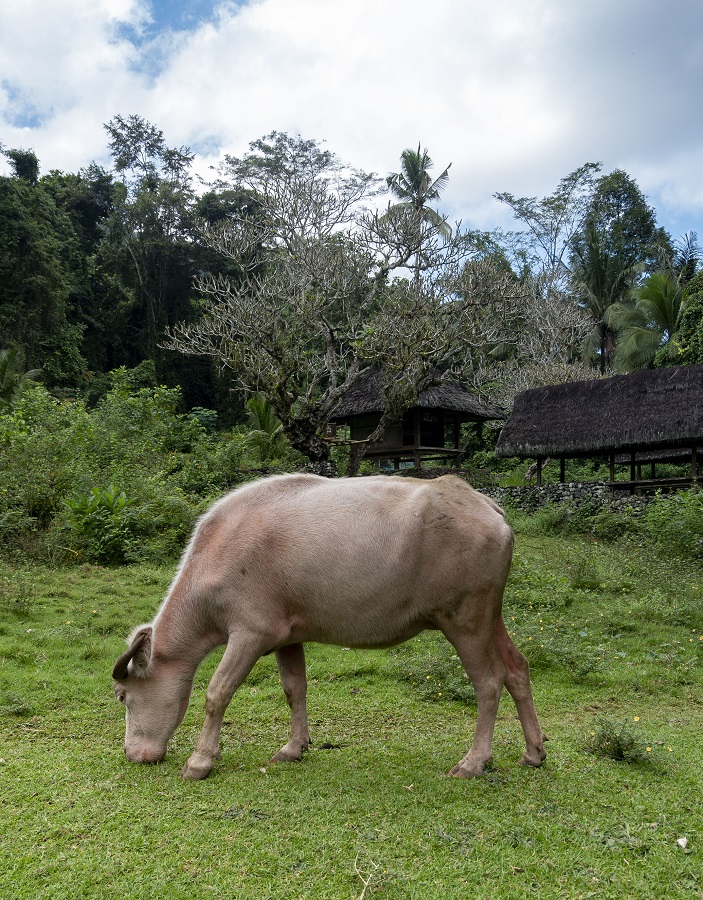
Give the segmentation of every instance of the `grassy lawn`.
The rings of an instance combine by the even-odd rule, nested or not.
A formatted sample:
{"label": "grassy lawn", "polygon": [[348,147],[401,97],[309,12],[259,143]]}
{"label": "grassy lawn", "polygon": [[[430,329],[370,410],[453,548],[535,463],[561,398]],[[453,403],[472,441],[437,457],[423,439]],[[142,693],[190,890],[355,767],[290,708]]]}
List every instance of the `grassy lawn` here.
{"label": "grassy lawn", "polygon": [[216,661],[212,656],[199,671],[191,707],[162,765],[134,767],[123,759],[123,712],[112,696],[111,667],[132,627],[153,617],[174,569],[86,567],[60,570],[0,566],[0,896],[10,898],[372,898],[608,898],[703,897],[701,774],[703,770],[703,573],[699,565],[673,560],[636,546],[606,545],[570,538],[518,534],[516,560],[506,600],[505,621],[531,662],[537,710],[549,738],[547,762],[539,771],[517,767],[523,740],[510,698],[504,695],[496,729],[494,767],[483,778],[465,781],[442,776],[466,751],[475,720],[470,688],[450,647],[433,633],[385,652],[359,652],[321,646],[308,647],[309,703],[314,745],[302,764],[268,764],[269,757],[286,740],[288,717],[273,658],[261,660],[230,706],[223,735],[223,758],[206,782],[185,783],[178,776],[202,725],[205,687]]}

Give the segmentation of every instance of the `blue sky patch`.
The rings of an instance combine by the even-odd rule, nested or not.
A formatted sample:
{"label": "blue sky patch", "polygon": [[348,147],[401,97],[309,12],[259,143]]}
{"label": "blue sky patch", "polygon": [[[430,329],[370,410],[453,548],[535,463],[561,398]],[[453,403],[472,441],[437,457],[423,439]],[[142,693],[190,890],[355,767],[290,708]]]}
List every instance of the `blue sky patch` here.
{"label": "blue sky patch", "polygon": [[[215,18],[215,8],[224,5],[223,0],[152,0],[148,5],[152,22],[138,26],[127,23],[118,23],[115,30],[115,37],[119,40],[125,40],[132,44],[139,52],[139,57],[131,63],[131,68],[148,79],[154,80],[168,63],[169,43],[165,38],[170,34],[184,34]],[[229,0],[228,6],[243,6],[246,0]]]}
{"label": "blue sky patch", "polygon": [[3,80],[0,84],[0,88],[7,98],[6,108],[2,112],[2,118],[7,125],[16,128],[29,129],[38,128],[51,116],[41,112],[28,97],[24,91],[17,85],[7,80]]}
{"label": "blue sky patch", "polygon": [[151,7],[155,30],[160,31],[167,30],[191,30],[212,17],[213,8],[216,4],[211,0],[152,0]]}

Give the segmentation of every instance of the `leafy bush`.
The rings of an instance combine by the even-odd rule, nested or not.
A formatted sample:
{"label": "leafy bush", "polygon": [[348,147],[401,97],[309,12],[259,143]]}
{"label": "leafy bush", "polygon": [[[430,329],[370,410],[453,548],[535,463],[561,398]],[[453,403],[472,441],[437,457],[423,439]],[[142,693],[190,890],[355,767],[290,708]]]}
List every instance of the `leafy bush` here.
{"label": "leafy bush", "polygon": [[604,541],[612,541],[625,535],[638,532],[640,516],[634,508],[628,506],[618,508],[595,502],[576,504],[569,502],[549,503],[529,514],[509,506],[506,510],[510,521],[516,529],[526,534],[541,535],[588,535]]}
{"label": "leafy bush", "polygon": [[677,555],[697,559],[703,558],[703,493],[682,492],[667,496],[659,495],[648,507],[643,518],[643,525],[648,537],[661,547]]}
{"label": "leafy bush", "polygon": [[[0,532],[3,552],[17,548],[30,556],[37,550],[55,560],[67,558],[117,562],[149,555],[152,541],[158,558],[162,558],[167,547],[180,547],[202,502],[200,493],[184,491],[174,475],[188,465],[189,452],[207,439],[204,430],[194,418],[178,414],[179,392],[163,388],[128,390],[118,377],[116,386],[94,410],[88,410],[82,401],[59,401],[37,384],[25,391],[11,414],[0,415]],[[102,485],[121,485],[114,495]],[[121,506],[121,492],[131,501]]]}
{"label": "leafy bush", "polygon": [[23,393],[12,413],[0,416],[0,519],[9,526],[15,539],[19,540],[24,526],[47,528],[64,501],[78,487],[86,489],[95,478],[93,471],[86,472],[86,450],[91,444],[94,432],[89,414],[82,403],[61,402],[51,397],[43,387],[34,384]]}
{"label": "leafy bush", "polygon": [[110,485],[106,490],[95,488],[89,494],[67,502],[68,515],[67,519],[72,538],[73,548],[80,548],[82,555],[87,561],[95,563],[116,564],[124,563],[130,559],[130,546],[134,544],[136,537],[136,517],[130,516],[130,508],[133,504],[133,500],[129,500],[123,490],[118,492],[114,485]]}
{"label": "leafy bush", "polygon": [[245,480],[276,468],[295,465],[297,460],[269,406],[256,397],[249,405],[250,422],[228,433],[214,433],[214,413],[204,409],[182,415],[180,390],[146,384],[140,373],[121,369],[111,373],[112,386],[92,410],[82,401],[57,401],[42,385],[30,384],[11,411],[0,415],[0,533],[2,553],[49,558],[52,562],[87,561],[112,564],[150,559],[159,562],[180,553],[195,518],[215,498]]}
{"label": "leafy bush", "polygon": [[589,752],[599,756],[630,763],[641,762],[651,759],[645,741],[635,733],[628,723],[618,723],[606,718],[598,720],[585,742],[585,749]]}

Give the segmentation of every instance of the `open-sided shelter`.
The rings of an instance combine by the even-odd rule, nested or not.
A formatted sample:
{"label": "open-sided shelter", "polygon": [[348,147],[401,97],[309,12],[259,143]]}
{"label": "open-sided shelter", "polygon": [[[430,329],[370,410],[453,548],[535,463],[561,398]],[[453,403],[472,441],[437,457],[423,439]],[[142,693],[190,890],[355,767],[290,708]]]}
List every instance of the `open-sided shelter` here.
{"label": "open-sided shelter", "polygon": [[[424,460],[450,459],[456,467],[460,466],[463,453],[461,446],[460,427],[463,422],[481,423],[491,420],[504,419],[504,413],[500,408],[484,400],[459,382],[447,381],[420,393],[416,404],[405,412],[401,420],[386,427],[384,436],[367,450],[365,457],[369,459],[389,459],[397,470],[403,461],[409,461],[419,468]],[[343,397],[331,420],[333,425],[349,425],[349,440],[353,443],[367,440],[378,425],[384,409],[383,371],[375,368],[355,384]]]}
{"label": "open-sided shelter", "polygon": [[[681,486],[702,481],[698,450],[703,446],[703,366],[695,365],[651,370],[589,381],[584,381],[528,390],[517,396],[513,409],[502,431],[496,449],[497,455],[536,459],[538,480],[541,484],[541,463],[548,457],[560,460],[562,482],[565,474],[565,460],[571,458],[606,456],[610,461],[610,483],[612,488],[627,488],[632,491],[652,487]],[[672,479],[656,479],[656,463],[690,461],[690,475]],[[616,462],[628,462],[630,467],[630,480],[615,481]],[[649,478],[641,478],[642,463],[650,465]]]}

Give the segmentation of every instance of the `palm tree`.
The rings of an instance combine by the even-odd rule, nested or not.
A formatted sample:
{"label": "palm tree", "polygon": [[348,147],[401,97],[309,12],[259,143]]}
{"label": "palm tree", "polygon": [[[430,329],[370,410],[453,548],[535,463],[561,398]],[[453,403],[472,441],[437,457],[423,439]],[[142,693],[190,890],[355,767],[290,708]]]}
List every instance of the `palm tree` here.
{"label": "palm tree", "polygon": [[281,455],[285,451],[286,443],[283,427],[273,408],[263,395],[258,394],[251,397],[247,402],[247,413],[248,423],[251,429],[250,433],[258,454],[260,464],[264,465]]}
{"label": "palm tree", "polygon": [[616,303],[607,311],[608,324],[617,332],[618,340],[615,356],[615,366],[618,370],[627,372],[651,367],[658,351],[665,346],[678,329],[687,298],[685,286],[669,272],[658,272],[650,276],[639,289],[634,303]]}
{"label": "palm tree", "polygon": [[670,341],[679,328],[688,297],[687,287],[697,273],[701,257],[696,231],[689,231],[674,243],[672,250],[660,259],[661,270],[651,275],[638,291],[633,303],[615,303],[608,313],[608,324],[618,332],[618,344],[615,356],[615,366],[621,371],[631,371],[648,368],[655,364],[655,357]]}
{"label": "palm tree", "polygon": [[19,372],[20,358],[19,351],[15,348],[0,350],[0,410],[12,411],[29,381],[36,380],[42,372],[38,369],[30,370],[24,373]]}
{"label": "palm tree", "polygon": [[436,179],[432,180],[429,171],[434,165],[425,148],[422,152],[420,143],[416,151],[408,148],[401,153],[401,172],[388,175],[386,182],[391,192],[400,202],[390,206],[390,210],[411,208],[421,215],[422,219],[446,237],[450,237],[452,229],[442,215],[427,205],[431,201],[438,199],[448,180],[451,162]]}
{"label": "palm tree", "polygon": [[701,250],[698,244],[697,233],[693,231],[688,231],[680,239],[674,242],[672,254],[663,261],[662,270],[671,273],[682,286],[688,284],[697,273],[701,259]]}
{"label": "palm tree", "polygon": [[583,244],[575,249],[573,263],[574,289],[582,306],[591,316],[595,325],[593,333],[586,343],[588,349],[595,351],[599,361],[599,367],[602,375],[613,364],[616,342],[616,334],[608,319],[608,310],[613,304],[623,301],[633,284],[637,273],[637,267],[624,260],[608,246],[607,239],[592,222],[586,226]]}

